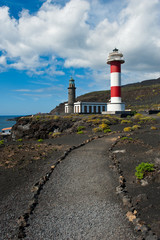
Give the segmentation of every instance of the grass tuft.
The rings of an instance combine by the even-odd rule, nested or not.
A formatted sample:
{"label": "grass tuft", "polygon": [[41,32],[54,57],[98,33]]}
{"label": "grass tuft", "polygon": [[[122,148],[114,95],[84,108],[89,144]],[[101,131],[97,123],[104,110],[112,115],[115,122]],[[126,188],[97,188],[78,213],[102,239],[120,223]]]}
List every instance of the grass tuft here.
{"label": "grass tuft", "polygon": [[134,125],[133,127],[132,125],[132,130],[136,130],[141,128],[141,126],[139,125]]}
{"label": "grass tuft", "polygon": [[132,131],[132,127],[126,127],[122,130],[125,132],[131,132]]}
{"label": "grass tuft", "polygon": [[152,125],[150,129],[153,130],[157,130],[157,127],[153,126]]}
{"label": "grass tuft", "polygon": [[146,173],[146,172],[150,172],[154,171],[154,164],[148,163],[149,162],[145,163],[143,162],[139,164],[136,168],[135,176],[140,180],[143,179]]}

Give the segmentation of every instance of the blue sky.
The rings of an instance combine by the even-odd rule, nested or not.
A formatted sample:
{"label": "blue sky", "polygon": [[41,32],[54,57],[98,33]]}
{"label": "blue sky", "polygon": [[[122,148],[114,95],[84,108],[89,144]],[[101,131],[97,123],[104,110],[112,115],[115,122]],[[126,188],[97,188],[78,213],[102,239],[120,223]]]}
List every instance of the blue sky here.
{"label": "blue sky", "polygon": [[78,95],[93,91],[109,89],[110,85],[109,76],[109,66],[105,65],[109,53],[116,47],[123,53],[126,62],[122,67],[122,84],[125,84],[160,77],[160,70],[159,66],[160,60],[160,13],[159,15],[160,4],[160,0],[98,0],[35,0],[0,0],[0,69],[1,97],[0,115],[24,114],[34,114],[38,112],[49,112],[57,105],[62,102],[67,100],[67,92],[68,82],[71,76],[75,79]]}

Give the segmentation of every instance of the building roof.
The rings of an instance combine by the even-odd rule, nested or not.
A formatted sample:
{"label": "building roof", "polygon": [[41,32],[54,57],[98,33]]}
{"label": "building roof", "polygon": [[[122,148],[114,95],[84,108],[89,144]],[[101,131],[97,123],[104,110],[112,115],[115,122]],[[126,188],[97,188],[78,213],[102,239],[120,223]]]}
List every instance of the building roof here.
{"label": "building roof", "polygon": [[7,128],[3,128],[2,131],[9,130],[11,130],[13,128],[11,127]]}
{"label": "building roof", "polygon": [[[74,104],[86,104],[90,105],[99,104],[107,104],[107,102],[88,102],[80,101],[76,101],[78,102],[74,102]],[[65,103],[65,106],[69,105],[67,104],[69,103]]]}

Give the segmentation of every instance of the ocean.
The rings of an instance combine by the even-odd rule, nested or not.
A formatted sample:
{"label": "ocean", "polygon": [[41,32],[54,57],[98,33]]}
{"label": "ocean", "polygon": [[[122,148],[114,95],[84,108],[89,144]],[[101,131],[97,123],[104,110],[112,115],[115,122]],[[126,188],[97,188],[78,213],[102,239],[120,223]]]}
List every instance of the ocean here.
{"label": "ocean", "polygon": [[19,116],[15,115],[10,115],[8,116],[0,116],[0,133],[2,129],[5,128],[11,127],[17,122],[15,121],[7,121],[7,119],[12,119]]}

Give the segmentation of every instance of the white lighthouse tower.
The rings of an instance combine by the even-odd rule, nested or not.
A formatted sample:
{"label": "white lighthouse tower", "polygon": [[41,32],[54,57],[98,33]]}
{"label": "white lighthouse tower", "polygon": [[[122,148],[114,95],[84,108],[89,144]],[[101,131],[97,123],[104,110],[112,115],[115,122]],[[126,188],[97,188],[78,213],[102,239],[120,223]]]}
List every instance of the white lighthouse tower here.
{"label": "white lighthouse tower", "polygon": [[110,53],[107,60],[107,64],[111,65],[110,66],[110,71],[111,89],[111,102],[109,103],[107,103],[107,112],[121,112],[125,111],[125,103],[121,102],[121,64],[123,64],[125,62],[123,58],[123,54],[119,52],[117,48],[115,48],[112,53]]}

